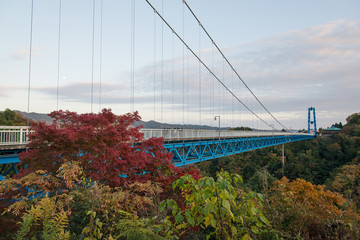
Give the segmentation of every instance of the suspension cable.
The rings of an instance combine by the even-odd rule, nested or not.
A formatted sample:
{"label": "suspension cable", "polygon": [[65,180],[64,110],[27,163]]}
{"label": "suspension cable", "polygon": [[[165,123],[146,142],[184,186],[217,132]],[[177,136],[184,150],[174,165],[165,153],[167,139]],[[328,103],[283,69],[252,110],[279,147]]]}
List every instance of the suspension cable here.
{"label": "suspension cable", "polygon": [[156,112],[156,13],[154,10],[154,38],[153,36],[154,44],[154,54],[153,63],[154,61],[153,70],[153,104],[153,119],[155,122]]}
{"label": "suspension cable", "polygon": [[[172,93],[174,93],[175,88],[174,90],[175,75],[174,73],[175,69],[175,65],[174,61],[175,63],[174,54],[174,34],[172,31]],[[174,95],[176,94],[172,94],[172,123],[174,123],[174,115],[175,107],[174,109],[175,102]]]}
{"label": "suspension cable", "polygon": [[[185,47],[186,46],[182,45],[183,46],[182,51],[183,49],[182,64],[182,72],[183,70],[182,79],[182,99],[183,105],[182,103],[183,113],[183,126],[185,123],[185,77],[184,73],[185,69]],[[183,31],[183,39],[185,39],[185,17],[184,15],[185,11],[185,7],[183,3],[182,13],[183,15],[182,29]],[[173,29],[174,34],[175,34],[178,36],[175,32]],[[150,3],[148,1],[148,5],[149,3],[151,7],[152,7]]]}
{"label": "suspension cable", "polygon": [[59,102],[59,88],[60,70],[60,49],[61,31],[61,16],[62,4],[62,0],[59,0],[59,13],[58,30],[58,51],[57,68],[57,99],[56,110],[58,110]]}
{"label": "suspension cable", "polygon": [[[202,108],[201,99],[202,101],[201,95],[202,91],[201,86],[202,88],[201,83],[201,65],[199,61],[199,67],[198,65],[199,71],[199,124],[201,127],[201,120]],[[199,58],[201,58],[201,29],[199,25]]]}
{"label": "suspension cable", "polygon": [[186,79],[185,83],[186,95],[186,123],[189,124],[190,124],[189,118],[190,108],[190,103],[189,99],[190,95],[190,86],[189,82],[190,78],[190,59],[189,61],[190,54],[187,48],[186,53]]}
{"label": "suspension cable", "polygon": [[[210,74],[211,83],[210,87],[211,85],[211,92],[210,97],[211,95],[210,100],[211,104],[212,116],[210,117],[214,117],[215,115],[215,106],[214,102],[215,88],[214,79],[212,75]],[[212,59],[211,62],[212,66],[211,67],[212,71],[214,71],[214,51],[213,51],[214,49],[212,44],[211,59]],[[213,126],[213,120],[212,122],[211,120],[212,124],[211,126]]]}
{"label": "suspension cable", "polygon": [[93,0],[93,13],[92,17],[93,22],[92,29],[92,64],[91,81],[91,113],[93,113],[93,97],[94,89],[93,85],[94,81],[94,54],[95,36],[95,0]]}
{"label": "suspension cable", "polygon": [[226,57],[218,46],[201,23],[200,21],[189,6],[186,1],[187,0],[182,0],[183,2],[187,7],[193,16],[202,28],[206,34],[212,42],[219,52],[223,57],[230,67],[241,81],[242,81],[244,85],[249,91],[257,101],[271,116],[277,123],[283,127],[283,128],[288,130],[288,128],[286,127],[275,118],[270,112],[257,97],[253,92],[248,86],[238,73],[233,66]]}
{"label": "suspension cable", "polygon": [[[223,117],[223,121],[221,122],[225,123],[226,119],[227,121],[226,112],[225,95],[225,91],[224,89],[220,89],[222,90],[221,92],[222,106],[223,114],[222,112]],[[225,62],[223,58],[222,65],[222,79],[225,83]]]}
{"label": "suspension cable", "polygon": [[146,0],[146,1],[148,4],[156,13],[161,19],[177,37],[187,48],[195,57],[199,61],[200,61],[203,66],[210,72],[225,89],[234,97],[249,111],[261,121],[265,124],[273,129],[275,128],[269,124],[265,121],[247,106],[224,84],[215,74],[199,57],[180,36],[169,24],[156,9],[149,1],[150,0]]}
{"label": "suspension cable", "polygon": [[[231,109],[232,123],[232,127],[234,127],[234,100],[235,99],[231,98]],[[231,78],[231,88],[234,89],[233,81],[234,79],[233,73],[232,71]]]}
{"label": "suspension cable", "polygon": [[[32,44],[33,26],[33,0],[32,0],[31,5],[31,14],[30,29],[30,33],[29,50],[29,61],[28,78],[28,98],[27,111],[29,115],[30,103],[30,98],[31,80],[31,73],[32,55]],[[29,125],[29,118],[27,121],[27,125]]]}
{"label": "suspension cable", "polygon": [[131,78],[130,97],[130,111],[133,112],[134,112],[134,92],[135,94],[134,85],[135,87],[134,80],[134,73],[135,65],[134,67],[135,62],[134,57],[135,59],[135,0],[132,1],[131,10]]}
{"label": "suspension cable", "polygon": [[100,57],[99,62],[100,60],[99,73],[99,108],[99,112],[101,112],[102,108],[102,55],[103,51],[102,47],[103,33],[103,0],[101,0],[100,17]]}
{"label": "suspension cable", "polygon": [[[164,90],[164,55],[164,24],[162,21],[161,38],[161,123],[163,123],[163,104],[164,98],[163,100]],[[164,1],[162,0],[162,13],[160,14],[164,15]]]}

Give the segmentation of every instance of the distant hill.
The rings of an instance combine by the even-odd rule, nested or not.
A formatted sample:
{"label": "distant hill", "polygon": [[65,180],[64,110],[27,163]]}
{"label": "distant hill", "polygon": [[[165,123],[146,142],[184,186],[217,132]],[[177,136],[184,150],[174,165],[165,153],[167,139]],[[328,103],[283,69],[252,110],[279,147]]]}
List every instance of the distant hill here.
{"label": "distant hill", "polygon": [[52,118],[49,117],[48,114],[46,114],[31,112],[29,113],[16,110],[13,111],[20,113],[23,117],[24,117],[34,121],[40,122],[41,121],[45,122],[50,123],[52,122]]}
{"label": "distant hill", "polygon": [[[175,129],[173,128],[190,129],[197,129],[214,130],[218,128],[216,127],[212,127],[204,125],[198,125],[184,124],[186,125],[178,124],[173,124],[161,123],[154,121],[139,121],[134,123],[134,126],[138,126],[142,125],[144,127],[142,128],[159,129],[170,128]],[[47,123],[51,123],[52,122],[52,118],[50,118],[47,114],[31,112],[32,113],[22,112],[23,111],[14,110],[14,111],[19,113],[24,117],[37,122],[42,121]],[[227,128],[221,128],[224,129],[229,129]]]}
{"label": "distant hill", "polygon": [[[145,128],[155,129],[159,129],[170,128],[175,129],[179,128],[184,129],[200,129],[211,130],[215,130],[218,128],[204,125],[198,125],[184,124],[186,125],[179,124],[175,124],[161,123],[154,121],[151,120],[146,122],[144,121],[135,122],[134,126],[144,125],[142,126]],[[229,129],[227,128],[221,128],[224,129]]]}

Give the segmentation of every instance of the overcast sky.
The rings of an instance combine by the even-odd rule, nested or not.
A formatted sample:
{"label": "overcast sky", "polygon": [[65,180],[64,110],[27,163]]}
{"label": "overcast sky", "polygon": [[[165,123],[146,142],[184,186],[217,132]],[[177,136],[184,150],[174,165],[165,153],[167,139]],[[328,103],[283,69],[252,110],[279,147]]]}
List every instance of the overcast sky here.
{"label": "overcast sky", "polygon": [[[252,96],[241,81],[226,63],[196,22],[181,0],[154,0],[150,1],[189,46],[215,75],[232,93],[226,90],[192,54],[156,15],[145,0],[126,1],[106,0],[95,0],[95,15],[93,19],[93,0],[62,0],[59,25],[60,0],[34,0],[32,34],[32,54],[30,67],[31,0],[0,0],[0,111],[6,108],[27,111],[28,103],[30,112],[48,113],[58,108],[83,113],[91,111],[91,94],[93,89],[93,111],[98,112],[100,108],[111,108],[118,115],[137,109],[144,120],[155,120],[160,122],[217,125],[213,116],[221,116],[222,126],[247,126],[266,129],[265,124],[247,110],[243,103],[268,124],[282,128],[260,105]],[[312,106],[316,108],[318,127],[327,127],[336,122],[344,122],[347,116],[360,110],[360,1],[310,0],[295,1],[281,0],[269,1],[217,0],[187,0],[188,4],[246,84],[271,113],[286,127],[297,129],[307,128],[307,109]],[[134,90],[134,104],[130,105],[132,89]],[[28,102],[29,79],[30,83],[30,97]]]}

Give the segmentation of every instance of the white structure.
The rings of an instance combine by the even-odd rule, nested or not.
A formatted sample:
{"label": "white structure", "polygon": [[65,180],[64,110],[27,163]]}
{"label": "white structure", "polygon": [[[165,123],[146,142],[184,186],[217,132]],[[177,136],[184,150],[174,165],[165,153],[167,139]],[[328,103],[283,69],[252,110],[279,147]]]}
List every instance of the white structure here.
{"label": "white structure", "polygon": [[[197,139],[206,139],[227,138],[250,137],[290,135],[294,135],[294,133],[284,132],[257,131],[249,131],[213,130],[182,129],[141,129],[140,132],[144,133],[144,138],[148,139],[152,137],[162,137],[166,141],[186,140]],[[25,126],[0,126],[0,146],[19,145],[23,145],[29,142],[27,136],[29,132],[29,127]],[[296,135],[311,135],[304,133],[296,133]]]}

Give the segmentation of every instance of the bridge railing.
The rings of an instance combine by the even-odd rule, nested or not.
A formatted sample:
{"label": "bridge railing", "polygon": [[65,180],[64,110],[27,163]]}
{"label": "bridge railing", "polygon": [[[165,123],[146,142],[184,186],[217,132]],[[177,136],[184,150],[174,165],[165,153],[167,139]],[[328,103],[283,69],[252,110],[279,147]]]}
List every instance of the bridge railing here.
{"label": "bridge railing", "polygon": [[[241,137],[271,136],[295,135],[294,133],[284,132],[257,131],[242,131],[220,130],[222,131],[214,130],[192,129],[141,129],[140,132],[144,133],[144,138],[148,139],[152,137],[162,137],[168,141],[184,140],[197,139],[214,139],[218,138]],[[28,143],[28,139],[29,127],[25,126],[0,126],[0,145],[20,145]],[[303,133],[296,133],[296,135],[310,135]]]}
{"label": "bridge railing", "polygon": [[0,145],[16,145],[27,144],[28,140],[27,136],[29,131],[29,127],[27,126],[0,126]]}
{"label": "bridge railing", "polygon": [[[219,138],[238,137],[242,137],[271,136],[275,136],[294,135],[294,133],[286,132],[281,132],[259,131],[242,131],[224,130],[218,131],[218,130],[184,129],[143,129],[139,130],[144,134],[144,139],[148,139],[152,137],[162,137],[166,140],[177,140],[190,139]],[[304,134],[305,135],[309,135],[304,133],[295,133],[298,135]]]}

